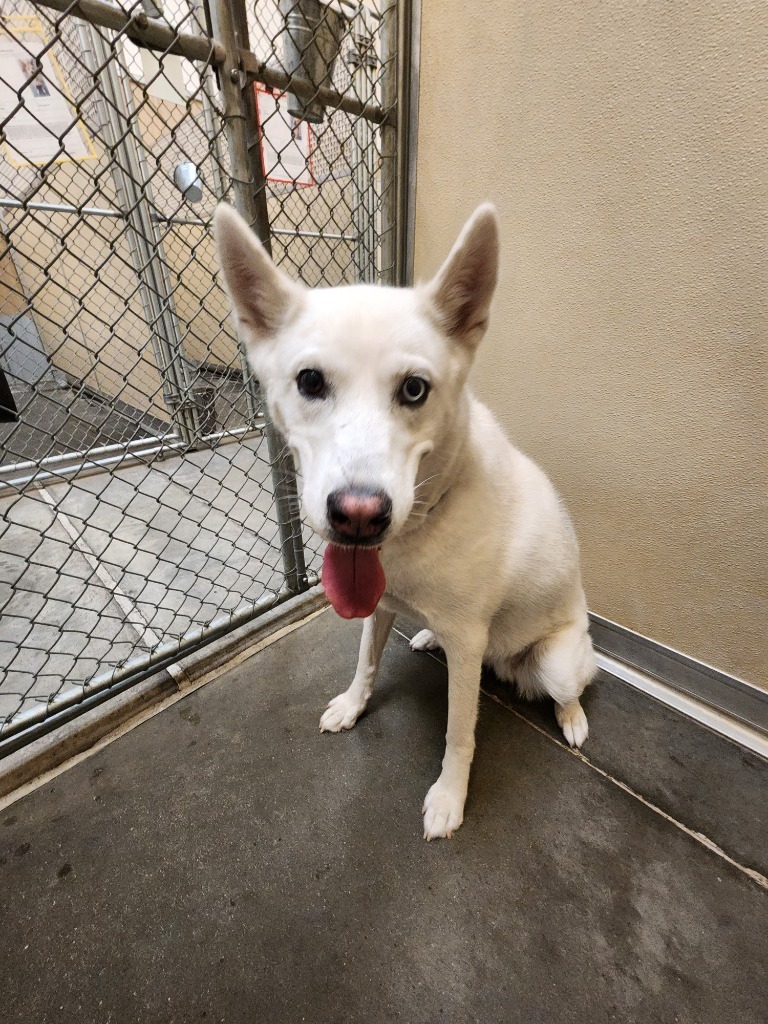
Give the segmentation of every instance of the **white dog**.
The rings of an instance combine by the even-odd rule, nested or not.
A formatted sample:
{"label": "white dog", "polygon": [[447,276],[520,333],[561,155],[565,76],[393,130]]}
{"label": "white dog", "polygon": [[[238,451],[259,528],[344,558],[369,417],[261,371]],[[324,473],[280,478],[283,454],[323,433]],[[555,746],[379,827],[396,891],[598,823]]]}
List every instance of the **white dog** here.
{"label": "white dog", "polygon": [[484,661],[528,697],[553,696],[557,720],[569,744],[581,746],[589,733],[579,697],[595,672],[576,538],[566,510],[546,475],[510,444],[488,410],[473,397],[465,385],[475,351],[486,330],[498,267],[498,224],[493,206],[478,208],[433,281],[409,290],[360,285],[309,291],[277,269],[244,221],[225,204],[216,211],[215,231],[223,274],[252,365],[265,390],[271,416],[297,457],[303,479],[303,506],[312,528],[328,540],[322,583],[335,609],[346,617],[365,617],[357,669],[350,687],[331,701],[320,721],[322,731],[350,729],[365,709],[394,617],[399,612],[428,626],[411,641],[414,651],[443,646],[449,671],[449,705],[445,755],[440,776],[427,793],[423,809],[425,838],[448,837],[461,825],[473,752],[481,672]]}

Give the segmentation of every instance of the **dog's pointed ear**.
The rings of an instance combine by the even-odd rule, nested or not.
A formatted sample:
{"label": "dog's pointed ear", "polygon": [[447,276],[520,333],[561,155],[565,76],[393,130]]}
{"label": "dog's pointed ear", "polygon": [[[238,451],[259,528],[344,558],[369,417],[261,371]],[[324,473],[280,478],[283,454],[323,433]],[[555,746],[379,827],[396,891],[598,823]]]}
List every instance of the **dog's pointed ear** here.
{"label": "dog's pointed ear", "polygon": [[229,205],[222,203],[216,209],[213,220],[213,231],[225,286],[231,300],[238,323],[246,331],[249,341],[258,342],[275,334],[285,322],[292,310],[300,301],[304,289],[276,267],[256,235],[241,216]]}
{"label": "dog's pointed ear", "polygon": [[479,343],[488,325],[490,306],[498,278],[499,248],[499,221],[493,204],[483,204],[474,213],[464,227],[450,254],[437,274],[426,286],[425,291],[446,333],[473,348]]}

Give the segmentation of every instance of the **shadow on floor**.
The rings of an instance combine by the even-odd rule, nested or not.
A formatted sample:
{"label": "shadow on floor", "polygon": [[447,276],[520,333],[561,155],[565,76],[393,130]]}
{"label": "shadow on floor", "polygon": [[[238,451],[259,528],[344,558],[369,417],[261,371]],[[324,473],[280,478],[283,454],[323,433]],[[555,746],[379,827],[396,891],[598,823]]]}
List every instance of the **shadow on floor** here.
{"label": "shadow on floor", "polygon": [[605,774],[556,743],[550,708],[511,703],[507,692],[483,698],[466,823],[452,841],[422,842],[419,811],[424,794],[439,772],[445,723],[446,675],[439,660],[410,652],[403,636],[394,635],[385,653],[381,679],[366,715],[348,735],[319,734],[320,708],[352,678],[359,629],[326,613],[0,813],[0,959],[3,1021],[332,1022],[656,1022],[765,1024],[768,892],[735,866],[606,776],[618,779],[686,826],[704,831],[738,863],[765,871],[767,764],[615,682],[598,681],[587,701],[592,733],[584,752]]}

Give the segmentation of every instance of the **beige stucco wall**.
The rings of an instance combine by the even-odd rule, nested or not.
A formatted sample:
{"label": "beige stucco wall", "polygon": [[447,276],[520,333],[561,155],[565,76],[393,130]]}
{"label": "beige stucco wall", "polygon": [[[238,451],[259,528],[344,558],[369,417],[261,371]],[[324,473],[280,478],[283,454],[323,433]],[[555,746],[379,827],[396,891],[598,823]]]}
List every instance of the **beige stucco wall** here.
{"label": "beige stucco wall", "polygon": [[550,3],[537,0],[423,0],[416,240],[416,276],[427,277],[447,251],[463,218],[486,197],[497,202],[504,231],[504,270],[489,336],[479,354],[473,383],[522,447],[547,469],[572,509],[581,540],[586,588],[593,611],[762,686],[768,686],[768,583],[767,347],[768,319],[768,97],[765,56],[768,49],[768,5],[744,0]]}

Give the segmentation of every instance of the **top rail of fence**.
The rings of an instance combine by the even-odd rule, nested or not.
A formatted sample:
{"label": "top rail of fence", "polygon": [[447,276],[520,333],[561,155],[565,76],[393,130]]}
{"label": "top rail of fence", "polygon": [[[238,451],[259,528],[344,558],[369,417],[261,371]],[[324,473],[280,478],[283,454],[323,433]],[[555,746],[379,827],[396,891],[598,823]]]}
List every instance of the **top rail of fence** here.
{"label": "top rail of fence", "polygon": [[161,19],[149,17],[144,10],[127,12],[115,4],[100,0],[34,0],[36,5],[63,13],[80,17],[94,25],[123,33],[137,46],[185,57],[190,60],[202,62],[231,75],[242,73],[272,89],[292,92],[303,98],[316,98],[330,108],[337,109],[379,125],[386,124],[394,126],[396,122],[396,110],[394,106],[386,109],[374,103],[364,102],[352,93],[341,93],[329,87],[317,85],[298,75],[290,75],[284,70],[261,59],[251,51],[239,50],[234,60],[230,59],[222,42],[208,36],[179,32]]}

